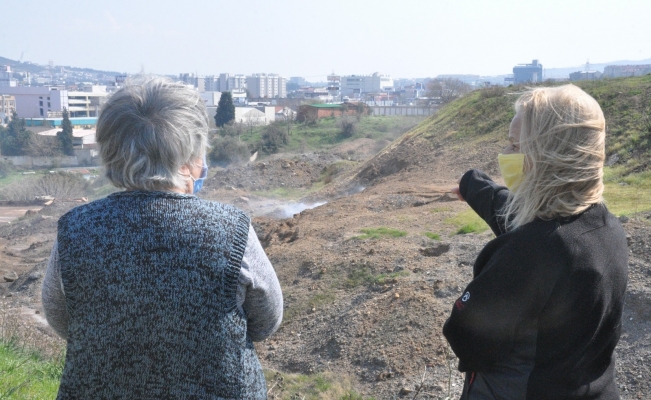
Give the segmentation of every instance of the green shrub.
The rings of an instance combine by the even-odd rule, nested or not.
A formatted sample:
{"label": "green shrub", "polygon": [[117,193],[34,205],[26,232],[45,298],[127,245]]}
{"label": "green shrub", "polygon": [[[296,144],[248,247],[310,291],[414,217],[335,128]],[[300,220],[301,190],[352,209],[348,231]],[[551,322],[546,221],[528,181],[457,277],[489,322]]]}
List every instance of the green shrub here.
{"label": "green shrub", "polygon": [[226,137],[219,137],[213,140],[212,144],[212,148],[209,156],[211,161],[219,165],[228,165],[234,163],[240,163],[248,161],[250,155],[250,151],[246,143],[240,141],[233,137],[228,136]]}
{"label": "green shrub", "polygon": [[264,130],[261,137],[260,149],[266,153],[269,154],[277,153],[280,149],[289,143],[289,135],[287,131],[279,124],[273,124],[267,125]]}

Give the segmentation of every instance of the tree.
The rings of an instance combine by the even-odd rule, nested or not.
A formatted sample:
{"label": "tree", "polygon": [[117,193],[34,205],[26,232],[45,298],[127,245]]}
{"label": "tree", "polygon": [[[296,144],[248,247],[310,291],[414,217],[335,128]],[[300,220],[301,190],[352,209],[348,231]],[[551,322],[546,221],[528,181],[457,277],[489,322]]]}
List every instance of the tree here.
{"label": "tree", "polygon": [[0,130],[0,147],[2,155],[11,156],[18,156],[25,155],[32,139],[33,133],[26,129],[26,123],[24,119],[18,118],[17,113],[14,111],[6,129]]}
{"label": "tree", "polygon": [[222,93],[220,98],[215,116],[215,122],[217,127],[221,127],[229,123],[235,119],[235,108],[234,106],[231,92],[226,91]]}
{"label": "tree", "polygon": [[454,78],[440,78],[429,82],[427,86],[427,97],[434,99],[439,99],[442,104],[447,104],[471,91],[471,86],[461,80]]}
{"label": "tree", "polygon": [[66,108],[64,108],[63,113],[63,117],[61,126],[62,130],[57,133],[57,138],[61,144],[61,148],[65,155],[72,156],[74,155],[73,140],[73,130],[72,125],[69,118],[69,114]]}

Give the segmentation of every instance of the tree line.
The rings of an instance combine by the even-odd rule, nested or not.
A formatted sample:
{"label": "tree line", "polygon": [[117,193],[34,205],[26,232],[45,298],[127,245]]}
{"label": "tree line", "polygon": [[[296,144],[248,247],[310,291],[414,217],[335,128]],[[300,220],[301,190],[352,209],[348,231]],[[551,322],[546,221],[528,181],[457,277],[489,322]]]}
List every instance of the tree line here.
{"label": "tree line", "polygon": [[27,129],[25,118],[19,118],[16,112],[14,111],[6,127],[0,127],[0,155],[5,156],[35,156],[56,157],[66,155],[70,156],[74,155],[73,140],[73,130],[67,109],[64,109],[61,127],[61,131],[57,132],[56,137],[39,135]]}

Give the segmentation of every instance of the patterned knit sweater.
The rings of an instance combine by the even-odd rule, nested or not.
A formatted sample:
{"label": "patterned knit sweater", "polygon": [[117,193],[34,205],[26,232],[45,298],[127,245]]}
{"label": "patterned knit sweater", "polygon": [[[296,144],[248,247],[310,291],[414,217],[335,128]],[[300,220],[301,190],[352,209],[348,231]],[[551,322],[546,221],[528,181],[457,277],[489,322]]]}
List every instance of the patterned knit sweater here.
{"label": "patterned knit sweater", "polygon": [[58,229],[58,250],[69,318],[67,353],[58,399],[249,399],[266,398],[266,384],[251,339],[247,334],[247,319],[235,302],[240,265],[247,241],[249,218],[234,207],[199,199],[195,196],[164,192],[120,192],[98,201],[73,209],[60,219]]}

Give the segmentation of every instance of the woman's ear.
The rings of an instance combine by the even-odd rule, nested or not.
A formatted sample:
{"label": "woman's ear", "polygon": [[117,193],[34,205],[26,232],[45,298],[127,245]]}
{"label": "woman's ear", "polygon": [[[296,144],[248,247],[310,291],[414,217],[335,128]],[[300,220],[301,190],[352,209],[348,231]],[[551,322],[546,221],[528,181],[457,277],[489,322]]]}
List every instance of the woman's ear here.
{"label": "woman's ear", "polygon": [[190,174],[190,170],[187,164],[183,164],[179,169],[179,173],[182,175],[188,175]]}

